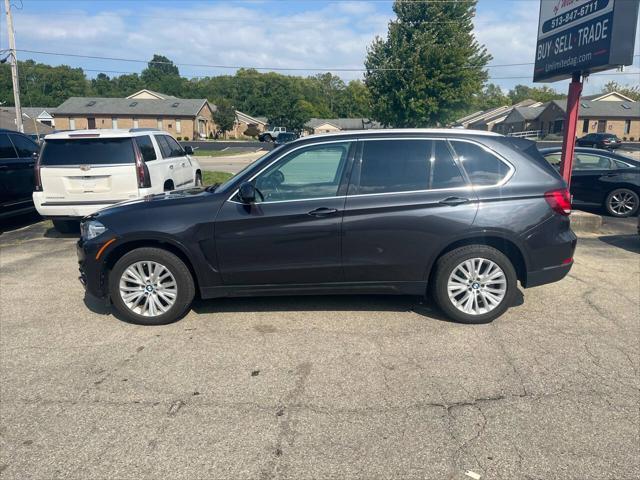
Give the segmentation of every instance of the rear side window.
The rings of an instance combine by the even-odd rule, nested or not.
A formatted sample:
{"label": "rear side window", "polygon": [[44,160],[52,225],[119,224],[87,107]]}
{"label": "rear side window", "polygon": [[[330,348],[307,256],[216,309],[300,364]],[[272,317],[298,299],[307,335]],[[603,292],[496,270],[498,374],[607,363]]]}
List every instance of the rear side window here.
{"label": "rear side window", "polygon": [[154,146],[153,145],[150,136],[140,136],[138,137],[134,137],[136,143],[142,154],[143,158],[145,162],[156,160],[157,158]]}
{"label": "rear side window", "polygon": [[132,139],[128,138],[54,139],[46,140],[41,157],[41,164],[50,166],[73,165],[87,164],[92,165],[127,164],[135,162],[135,157]]}
{"label": "rear side window", "polygon": [[12,143],[11,143],[7,134],[0,134],[0,159],[5,159],[16,158],[17,156]]}
{"label": "rear side window", "polygon": [[10,138],[14,146],[19,157],[31,157],[34,153],[38,151],[38,146],[34,142],[23,136],[14,134],[10,134]]}
{"label": "rear side window", "polygon": [[472,184],[476,186],[480,186],[495,185],[499,183],[506,177],[510,170],[509,166],[500,160],[494,155],[481,147],[473,143],[460,141],[450,141],[452,145],[460,163],[467,173]]}
{"label": "rear side window", "polygon": [[442,141],[420,140],[378,140],[364,142],[363,147],[358,194],[365,194],[400,192],[459,187],[464,186],[465,182],[446,144]]}

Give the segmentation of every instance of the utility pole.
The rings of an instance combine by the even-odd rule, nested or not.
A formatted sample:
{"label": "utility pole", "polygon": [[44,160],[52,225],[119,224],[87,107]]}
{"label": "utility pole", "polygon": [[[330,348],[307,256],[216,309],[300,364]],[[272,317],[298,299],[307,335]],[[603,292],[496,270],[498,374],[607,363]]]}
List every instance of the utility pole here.
{"label": "utility pole", "polygon": [[14,97],[16,120],[16,126],[18,130],[23,133],[24,131],[22,119],[22,113],[20,101],[20,96],[18,70],[13,24],[11,12],[10,0],[5,0],[5,6],[7,22],[7,28],[9,41],[12,80]]}

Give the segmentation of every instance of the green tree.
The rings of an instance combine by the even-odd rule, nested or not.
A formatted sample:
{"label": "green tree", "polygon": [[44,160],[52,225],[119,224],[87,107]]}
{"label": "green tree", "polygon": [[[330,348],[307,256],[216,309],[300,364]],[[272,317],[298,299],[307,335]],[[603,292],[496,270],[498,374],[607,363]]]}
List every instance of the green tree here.
{"label": "green tree", "polygon": [[602,93],[618,92],[636,101],[640,101],[640,85],[634,85],[630,86],[626,85],[621,85],[614,81],[609,81],[611,82],[606,83],[602,90]]}
{"label": "green tree", "polygon": [[513,104],[520,102],[527,99],[530,99],[541,102],[547,102],[552,100],[565,98],[567,96],[560,93],[548,86],[534,87],[518,84],[508,92],[508,96]]}
{"label": "green tree", "polygon": [[377,37],[369,49],[365,64],[366,68],[365,81],[371,96],[373,118],[388,126],[401,127],[425,127],[445,124],[454,119],[466,108],[470,98],[480,92],[487,77],[486,64],[491,58],[486,49],[475,40],[472,20],[475,13],[476,0],[462,0],[455,2],[408,2],[397,0],[392,7],[398,18],[390,22],[386,40]]}
{"label": "green tree", "polygon": [[158,54],[154,54],[153,58],[148,64],[147,68],[142,71],[141,78],[146,88],[162,92],[167,94],[179,96],[183,94],[183,87],[185,80],[180,76],[178,68],[173,62],[166,57]]}
{"label": "green tree", "polygon": [[229,100],[221,99],[215,103],[216,109],[213,114],[213,118],[218,128],[219,132],[226,136],[226,132],[231,130],[234,126],[236,118],[235,109]]}
{"label": "green tree", "polygon": [[511,100],[502,90],[499,86],[489,82],[476,97],[474,102],[473,110],[485,110],[511,104]]}

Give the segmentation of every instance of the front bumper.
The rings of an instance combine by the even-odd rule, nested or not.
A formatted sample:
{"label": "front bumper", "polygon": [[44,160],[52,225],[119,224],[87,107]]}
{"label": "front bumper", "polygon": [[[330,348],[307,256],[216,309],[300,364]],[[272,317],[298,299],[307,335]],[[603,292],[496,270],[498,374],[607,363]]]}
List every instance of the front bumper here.
{"label": "front bumper", "polygon": [[87,292],[98,298],[108,298],[108,290],[106,270],[104,265],[105,253],[104,251],[98,260],[96,256],[108,238],[101,242],[85,241],[81,238],[77,243],[76,252],[77,252],[79,271],[79,280],[82,284]]}

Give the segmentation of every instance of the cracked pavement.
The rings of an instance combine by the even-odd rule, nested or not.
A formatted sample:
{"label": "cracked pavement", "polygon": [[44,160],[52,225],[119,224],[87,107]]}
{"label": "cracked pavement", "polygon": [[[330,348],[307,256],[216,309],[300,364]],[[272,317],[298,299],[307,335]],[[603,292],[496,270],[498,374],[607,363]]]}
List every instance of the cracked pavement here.
{"label": "cracked pavement", "polygon": [[635,219],[606,225],[607,233],[581,236],[572,273],[560,283],[522,291],[525,300],[491,325],[460,325],[443,320],[439,313],[413,297],[351,296],[223,299],[197,303],[184,320],[170,326],[144,327],[122,323],[98,302],[87,300],[77,279],[74,237],[57,235],[46,221],[0,235],[0,479],[96,478],[236,478],[273,479],[416,478],[468,479],[467,470],[487,479],[634,479],[640,477],[640,240],[633,233]]}

